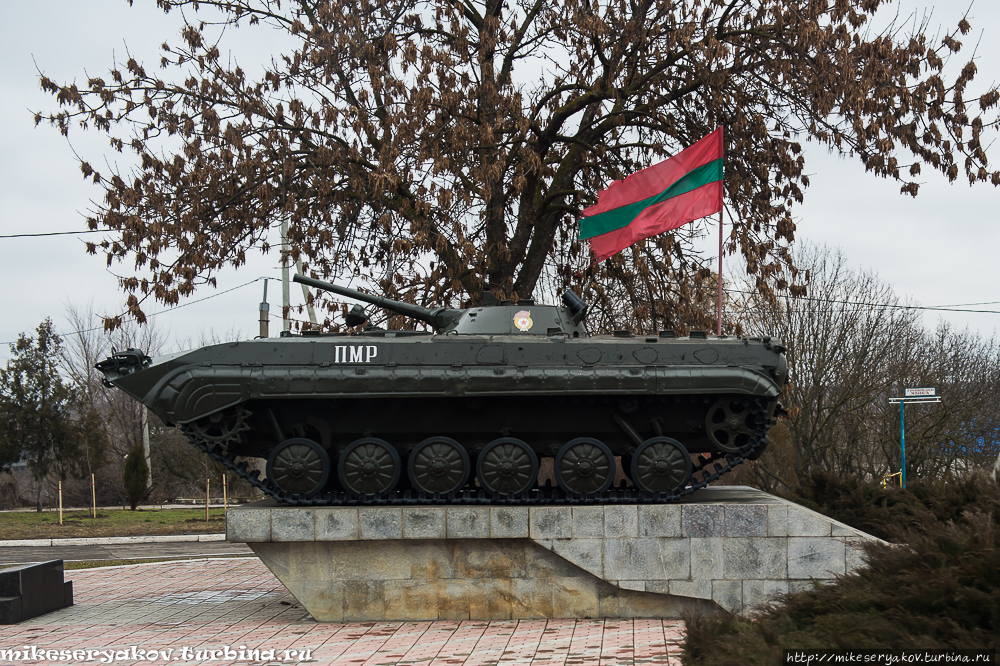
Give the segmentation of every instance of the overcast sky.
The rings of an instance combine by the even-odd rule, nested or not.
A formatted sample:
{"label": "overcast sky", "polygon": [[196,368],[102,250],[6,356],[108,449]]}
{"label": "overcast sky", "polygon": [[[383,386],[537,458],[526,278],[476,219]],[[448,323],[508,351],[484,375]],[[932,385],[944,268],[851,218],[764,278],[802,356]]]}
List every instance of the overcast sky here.
{"label": "overcast sky", "polygon": [[[94,132],[73,132],[72,149],[54,128],[33,126],[32,110],[53,111],[53,99],[40,91],[36,67],[54,80],[86,82],[87,75],[105,75],[116,56],[128,51],[151,66],[158,61],[158,46],[165,40],[175,41],[180,17],[156,11],[154,0],[137,0],[131,9],[125,0],[36,0],[6,4],[0,31],[0,147],[0,235],[81,230],[90,200],[100,196],[100,190],[83,180],[72,151],[77,150],[102,171],[108,171],[101,156],[108,154],[106,139]],[[857,162],[832,156],[814,147],[806,153],[812,185],[806,192],[806,204],[797,209],[798,238],[841,247],[853,268],[874,270],[900,294],[924,305],[995,303],[976,308],[996,313],[926,313],[927,326],[942,318],[990,337],[1000,324],[1000,292],[996,275],[1000,249],[1000,191],[989,185],[950,184],[926,169],[919,197],[900,196],[898,184],[869,176]],[[67,304],[88,305],[103,313],[120,313],[123,297],[102,256],[86,256],[83,246],[85,235],[32,238],[0,238],[0,274],[3,308],[0,317],[0,344],[15,340],[19,332],[31,331],[48,315],[62,331],[68,330],[64,318]],[[262,281],[236,288],[259,277],[281,277],[275,253],[267,257],[250,257],[247,266],[220,274],[217,289],[202,288],[192,300],[212,298],[155,316],[154,321],[173,340],[197,341],[213,332],[223,337],[235,329],[245,337],[255,336]],[[964,39],[966,56],[983,33],[978,52],[978,89],[1000,78],[1000,3],[977,0],[969,14],[974,31]],[[954,27],[967,3],[904,1],[902,15],[932,9],[932,25]],[[254,53],[260,43],[251,36],[235,34],[232,48],[247,57],[265,60],[269,54]],[[271,281],[268,293],[273,312],[280,311],[280,286]],[[995,167],[1000,164],[1000,145],[987,149]],[[292,293],[293,304],[302,302],[297,286]],[[0,360],[9,355],[6,343],[1,345]],[[733,260],[727,268],[735,270],[741,266]]]}

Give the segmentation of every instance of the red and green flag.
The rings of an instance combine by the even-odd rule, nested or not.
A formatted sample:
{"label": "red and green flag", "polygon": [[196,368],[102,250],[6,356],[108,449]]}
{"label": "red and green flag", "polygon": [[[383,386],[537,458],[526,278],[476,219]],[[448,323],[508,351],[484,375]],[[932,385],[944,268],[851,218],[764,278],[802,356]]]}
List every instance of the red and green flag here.
{"label": "red and green flag", "polygon": [[580,221],[580,240],[589,239],[596,264],[641,240],[679,227],[689,222],[721,211],[723,206],[723,127],[715,131],[673,157],[614,182],[598,196],[597,204],[586,208]]}

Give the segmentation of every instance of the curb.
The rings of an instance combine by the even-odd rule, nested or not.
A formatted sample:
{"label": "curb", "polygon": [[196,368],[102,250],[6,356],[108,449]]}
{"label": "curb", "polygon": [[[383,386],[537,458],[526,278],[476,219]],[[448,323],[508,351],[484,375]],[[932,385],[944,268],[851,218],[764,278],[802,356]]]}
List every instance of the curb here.
{"label": "curb", "polygon": [[24,540],[0,540],[0,547],[40,547],[63,546],[104,545],[118,545],[152,543],[195,542],[222,542],[226,540],[226,536],[223,532],[219,534],[201,534],[179,535],[113,537],[95,538],[28,539]]}
{"label": "curb", "polygon": [[[67,575],[75,575],[82,572],[115,569],[122,569],[130,567],[156,566],[174,564],[190,564],[195,562],[228,561],[239,559],[244,559],[257,558],[254,554],[245,555],[241,553],[226,554],[218,554],[199,556],[184,556],[173,559],[167,559],[156,562],[140,562],[131,564],[88,567],[84,569],[75,569],[67,570]],[[226,557],[219,557],[219,555],[229,555]]]}

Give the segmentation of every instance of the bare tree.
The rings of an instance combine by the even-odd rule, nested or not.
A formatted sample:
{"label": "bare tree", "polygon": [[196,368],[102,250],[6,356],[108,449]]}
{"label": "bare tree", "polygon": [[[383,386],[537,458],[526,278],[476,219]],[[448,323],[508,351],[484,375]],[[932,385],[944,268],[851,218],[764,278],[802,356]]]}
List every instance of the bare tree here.
{"label": "bare tree", "polygon": [[[166,350],[166,340],[161,328],[153,324],[140,327],[129,321],[110,334],[104,330],[101,316],[96,313],[92,304],[68,303],[65,308],[65,318],[70,332],[66,334],[60,357],[60,368],[72,382],[81,397],[100,417],[100,423],[109,443],[108,460],[85,460],[87,474],[96,473],[99,489],[106,500],[120,501],[124,496],[121,474],[127,455],[135,445],[143,445],[143,406],[119,390],[105,386],[100,372],[96,370],[96,364],[111,355],[114,349],[137,348],[154,357]],[[150,421],[151,441],[150,446],[154,451],[170,433],[153,417]]]}
{"label": "bare tree", "polygon": [[[956,178],[1000,184],[1000,172],[989,172],[983,132],[993,131],[997,89],[970,90],[977,68],[971,60],[949,81],[944,67],[972,26],[964,18],[937,42],[925,22],[873,30],[869,24],[883,2],[812,0],[587,2],[520,0],[156,0],[165,12],[183,8],[190,20],[155,69],[130,58],[80,85],[40,78],[60,109],[35,115],[68,134],[76,125],[107,133],[115,150],[135,154],[134,171],[100,173],[86,160],[79,166],[103,191],[88,224],[109,234],[88,250],[135,268],[121,279],[129,311],[141,323],[146,298],[174,305],[226,266],[241,266],[248,252],[268,249],[267,231],[287,218],[293,258],[304,258],[306,269],[325,278],[355,278],[376,291],[421,304],[477,303],[486,288],[498,295],[527,297],[538,289],[589,288],[606,311],[605,297],[624,298],[623,315],[652,330],[701,311],[690,302],[709,269],[684,232],[646,241],[577,278],[588,262],[586,245],[577,241],[576,217],[608,183],[693,143],[721,124],[727,128],[725,189],[735,222],[725,251],[741,254],[755,290],[803,289],[787,248],[795,233],[792,211],[808,183],[800,140],[812,140],[860,160],[875,175],[899,181],[902,192],[915,195],[922,166]],[[221,48],[228,29],[277,29],[296,43],[255,78]]]}
{"label": "bare tree", "polygon": [[1000,351],[995,339],[983,340],[968,331],[957,332],[943,323],[931,332],[924,328],[916,310],[904,303],[875,274],[848,270],[843,255],[822,247],[802,246],[795,260],[807,274],[810,297],[780,298],[775,303],[752,292],[744,299],[741,324],[752,335],[775,335],[788,346],[789,380],[783,399],[790,413],[785,423],[794,464],[773,466],[766,454],[757,465],[760,479],[791,485],[815,468],[878,478],[901,469],[899,409],[888,398],[901,396],[905,387],[935,386],[944,398],[943,402],[912,407],[906,412],[906,454],[908,475],[936,476],[988,466],[1000,448],[1000,420],[995,397],[1000,386]]}
{"label": "bare tree", "polygon": [[[989,467],[993,458],[1000,450],[1000,417],[996,397],[1000,384],[1000,350],[995,339],[984,340],[968,330],[957,331],[944,322],[931,331],[924,331],[921,339],[908,350],[908,365],[889,369],[889,377],[894,395],[902,395],[905,387],[935,386],[943,402],[908,406],[905,411],[905,429],[907,473],[913,476],[937,476]],[[893,469],[898,469],[900,446],[898,408],[894,404],[889,410],[872,410],[880,419],[872,421],[889,424],[878,432],[887,459],[896,463]]]}
{"label": "bare tree", "polygon": [[743,322],[744,329],[756,335],[769,334],[780,338],[788,348],[789,378],[784,397],[791,415],[789,425],[796,448],[795,471],[801,476],[814,467],[832,469],[839,463],[859,469],[870,465],[869,454],[858,446],[863,440],[864,422],[873,399],[884,399],[888,380],[882,363],[905,343],[901,338],[918,330],[916,315],[911,311],[898,308],[899,300],[874,274],[849,272],[844,255],[821,248],[807,247],[799,255],[799,263],[808,273],[810,297],[802,299],[781,298],[775,306],[756,296],[751,298]]}
{"label": "bare tree", "polygon": [[61,355],[61,366],[73,382],[104,417],[104,425],[111,441],[111,449],[117,458],[123,460],[137,441],[141,443],[142,405],[119,390],[106,387],[102,381],[102,375],[95,367],[97,362],[106,359],[114,349],[136,348],[151,356],[159,355],[166,350],[166,340],[160,328],[154,325],[138,326],[133,322],[126,322],[110,335],[103,330],[102,317],[95,312],[92,304],[84,305],[69,303],[66,307],[66,320],[72,331],[65,336],[66,342]]}

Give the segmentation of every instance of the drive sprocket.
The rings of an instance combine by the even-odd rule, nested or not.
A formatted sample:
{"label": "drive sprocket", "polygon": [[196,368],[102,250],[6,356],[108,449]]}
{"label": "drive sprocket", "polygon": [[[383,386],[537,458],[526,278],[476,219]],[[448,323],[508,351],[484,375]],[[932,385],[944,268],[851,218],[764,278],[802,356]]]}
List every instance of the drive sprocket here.
{"label": "drive sprocket", "polygon": [[217,445],[223,446],[240,441],[241,433],[250,429],[248,422],[251,412],[241,405],[236,405],[184,425],[183,429],[201,443],[211,446]]}

